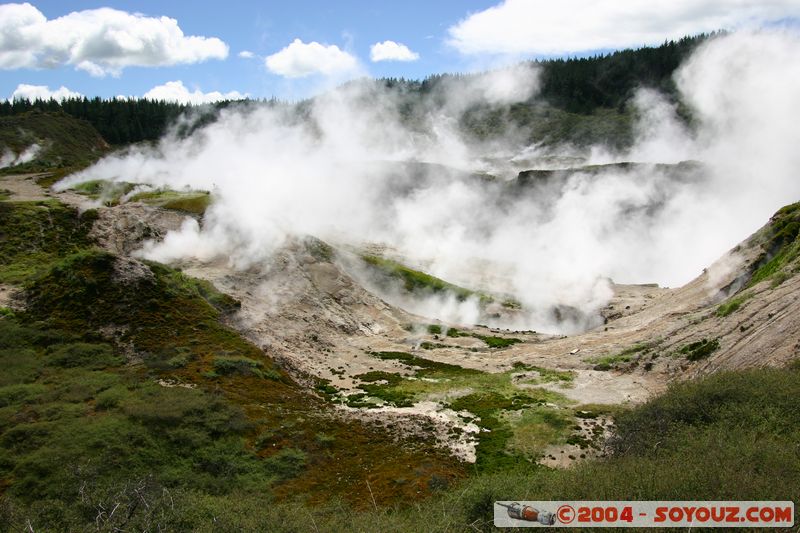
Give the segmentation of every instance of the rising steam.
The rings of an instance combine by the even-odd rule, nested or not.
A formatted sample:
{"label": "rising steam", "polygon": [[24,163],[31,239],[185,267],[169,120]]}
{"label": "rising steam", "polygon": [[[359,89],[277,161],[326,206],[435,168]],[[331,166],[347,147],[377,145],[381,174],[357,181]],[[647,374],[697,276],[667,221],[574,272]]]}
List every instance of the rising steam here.
{"label": "rising steam", "polygon": [[[525,186],[473,176],[472,171],[494,171],[485,161],[521,155],[527,160],[552,153],[520,144],[515,131],[509,129],[500,154],[497,143],[479,147],[458,135],[458,115],[477,103],[511,103],[528,99],[537,86],[537,73],[526,67],[499,71],[441,88],[438,103],[411,127],[402,114],[404,96],[369,83],[354,83],[317,98],[309,105],[307,121],[279,106],[223,111],[219,119],[187,138],[168,136],[155,148],[140,147],[108,158],[62,183],[61,187],[89,179],[110,179],[179,189],[186,187],[213,191],[215,201],[201,225],[190,219],[159,243],[146,243],[143,255],[161,261],[226,256],[237,269],[264,262],[289,236],[312,235],[335,244],[383,243],[406,263],[463,286],[515,295],[529,311],[509,326],[546,330],[570,330],[594,324],[590,317],[611,298],[610,278],[617,282],[655,282],[671,286],[683,284],[762,224],[778,208],[800,197],[800,129],[794,124],[800,112],[800,41],[796,35],[776,31],[733,34],[715,38],[702,45],[675,75],[680,95],[694,117],[691,131],[677,118],[674,105],[652,90],[639,90],[632,103],[638,109],[637,142],[627,154],[611,154],[601,146],[586,154],[562,153],[589,157],[591,163],[634,161],[646,164],[554,174]],[[475,302],[430,301],[416,303],[424,313],[446,319],[473,321]],[[563,305],[582,310],[584,319],[557,325],[548,310]],[[700,162],[676,166],[655,165],[689,160]]]}
{"label": "rising steam", "polygon": [[11,150],[6,148],[0,156],[0,168],[4,168],[24,164],[34,160],[41,150],[41,145],[34,143],[18,154],[15,153]]}

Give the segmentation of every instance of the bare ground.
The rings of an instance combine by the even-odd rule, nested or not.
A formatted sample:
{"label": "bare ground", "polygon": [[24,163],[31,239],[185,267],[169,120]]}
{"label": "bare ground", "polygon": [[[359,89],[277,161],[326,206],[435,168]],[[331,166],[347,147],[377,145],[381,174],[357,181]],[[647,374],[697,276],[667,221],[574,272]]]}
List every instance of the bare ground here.
{"label": "bare ground", "polygon": [[16,306],[16,299],[17,289],[10,285],[0,284],[0,307],[4,307],[8,308]]}
{"label": "bare ground", "polygon": [[59,193],[52,192],[41,187],[36,181],[38,178],[49,176],[51,173],[36,173],[32,174],[0,175],[0,190],[7,190],[10,194],[9,201],[17,201],[21,202],[34,201],[43,201],[57,199],[62,202],[80,208],[84,208],[88,203],[86,198],[70,191]]}

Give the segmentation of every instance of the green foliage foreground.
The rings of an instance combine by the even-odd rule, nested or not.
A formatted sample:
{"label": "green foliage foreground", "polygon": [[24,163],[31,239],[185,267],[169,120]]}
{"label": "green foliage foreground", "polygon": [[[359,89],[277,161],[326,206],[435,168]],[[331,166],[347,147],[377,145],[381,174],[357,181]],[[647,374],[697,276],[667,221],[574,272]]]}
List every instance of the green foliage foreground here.
{"label": "green foliage foreground", "polygon": [[[800,366],[789,369],[763,369],[723,373],[697,381],[674,386],[663,396],[620,415],[610,458],[587,462],[569,470],[554,470],[528,465],[475,476],[420,503],[357,510],[335,498],[314,508],[299,502],[277,502],[241,480],[286,475],[303,468],[304,454],[290,450],[261,465],[247,456],[233,438],[244,426],[241,416],[208,394],[177,395],[173,389],[123,387],[118,378],[91,376],[94,371],[82,370],[65,383],[45,385],[5,385],[2,390],[4,470],[14,461],[15,489],[6,492],[0,516],[7,528],[21,528],[29,518],[36,530],[94,530],[100,506],[108,510],[120,503],[120,521],[101,516],[101,524],[112,524],[134,531],[145,529],[212,531],[432,531],[492,531],[492,501],[507,499],[623,499],[788,500],[800,502]],[[86,427],[54,426],[48,419],[75,417],[84,408],[79,397],[91,388],[105,388],[103,403],[108,411]],[[94,449],[106,450],[97,459],[72,470],[66,468],[68,456]],[[171,466],[157,475],[181,480],[169,489],[146,469],[155,458]],[[41,367],[16,364],[15,383],[44,371]],[[103,470],[123,471],[126,476],[102,483],[94,481]],[[9,430],[9,416],[22,410],[30,419]],[[238,478],[240,483],[231,493],[219,487]],[[29,350],[36,351],[39,337],[28,337]],[[8,339],[9,321],[0,321]],[[134,446],[138,454],[119,453]],[[135,507],[141,497],[149,506]],[[46,484],[40,474],[48,473]]]}

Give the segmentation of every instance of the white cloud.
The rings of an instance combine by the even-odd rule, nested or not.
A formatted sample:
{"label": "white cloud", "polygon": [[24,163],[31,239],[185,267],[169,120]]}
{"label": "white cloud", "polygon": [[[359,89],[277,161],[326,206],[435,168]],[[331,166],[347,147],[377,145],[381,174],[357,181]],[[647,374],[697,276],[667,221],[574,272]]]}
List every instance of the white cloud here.
{"label": "white cloud", "polygon": [[52,98],[56,100],[63,100],[69,98],[79,98],[85,95],[69,89],[64,86],[54,90],[50,90],[48,86],[43,86],[24,84],[19,84],[12,94],[9,100],[22,99],[33,101],[37,99],[48,100]]}
{"label": "white cloud", "polygon": [[244,50],[238,53],[238,57],[246,59],[250,59],[255,57],[254,53],[248,50]]}
{"label": "white cloud", "polygon": [[406,45],[389,40],[380,43],[376,43],[371,46],[370,53],[370,57],[373,62],[386,61],[414,61],[419,59],[419,54],[411,51]]}
{"label": "white cloud", "polygon": [[49,21],[36,7],[28,3],[0,5],[0,69],[32,68],[52,68],[64,65],[71,65],[94,76],[117,75],[127,66],[161,66],[199,62],[210,59],[225,59],[228,54],[228,47],[221,39],[198,36],[185,36],[175,19],[165,17],[155,18],[109,8],[94,9],[75,12]]}
{"label": "white cloud", "polygon": [[784,18],[800,16],[800,2],[795,0],[678,0],[655,4],[646,0],[562,0],[558,2],[535,2],[531,0],[507,0],[495,6],[470,15],[448,30],[449,36],[448,43],[464,54],[557,54],[606,48],[635,47],[704,32],[753,26]]}
{"label": "white cloud", "polygon": [[337,45],[324,45],[317,42],[304,43],[301,39],[295,39],[292,43],[278,52],[269,56],[265,60],[265,65],[269,71],[287,78],[301,78],[316,74],[331,76],[355,72],[359,67],[357,59],[352,55],[342,50]]}
{"label": "white cloud", "polygon": [[238,100],[246,98],[249,95],[233,91],[227,93],[223,93],[216,91],[205,93],[198,89],[192,92],[184,86],[183,82],[179,80],[177,81],[169,81],[162,85],[157,86],[145,93],[142,97],[153,100],[162,100],[182,103],[199,104],[211,103],[223,100]]}

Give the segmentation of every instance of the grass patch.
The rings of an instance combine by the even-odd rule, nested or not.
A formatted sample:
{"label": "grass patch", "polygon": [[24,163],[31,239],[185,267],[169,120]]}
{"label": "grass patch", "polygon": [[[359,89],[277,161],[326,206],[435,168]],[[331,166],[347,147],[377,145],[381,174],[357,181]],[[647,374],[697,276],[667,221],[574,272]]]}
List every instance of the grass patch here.
{"label": "grass patch", "polygon": [[[462,466],[426,441],[405,442],[399,452],[397,438],[385,430],[332,416],[325,404],[295,386],[268,357],[218,321],[223,312],[211,303],[216,300],[208,287],[158,263],[146,263],[153,275],[119,283],[114,276],[114,255],[88,250],[65,258],[26,285],[29,306],[19,319],[35,326],[35,332],[22,326],[0,334],[0,351],[5,342],[16,346],[27,337],[44,347],[68,341],[95,343],[97,330],[120,325],[117,341],[140,356],[143,363],[127,371],[125,367],[112,369],[116,373],[131,372],[131,384],[126,388],[114,381],[82,386],[73,383],[56,388],[63,401],[70,401],[76,406],[91,405],[105,416],[122,411],[124,416],[148,427],[170,428],[171,420],[195,416],[195,409],[162,412],[161,405],[176,401],[158,397],[135,402],[127,397],[141,379],[152,376],[217,392],[219,402],[246,413],[241,432],[224,430],[209,437],[189,427],[166,435],[182,450],[179,454],[144,437],[120,433],[136,443],[137,453],[147,457],[154,452],[175,454],[173,460],[199,467],[199,473],[155,465],[152,471],[174,473],[174,477],[157,476],[158,482],[175,488],[182,477],[192,477],[197,483],[182,485],[205,494],[228,494],[233,483],[243,490],[256,485],[270,495],[301,493],[321,498],[336,494],[355,499],[370,498],[364,482],[356,490],[348,479],[369,474],[379,498],[418,497],[418,481],[435,475],[450,479],[460,474]],[[289,476],[268,459],[287,447],[303,451],[307,460]],[[375,382],[363,384],[375,398],[404,406],[405,394]],[[245,444],[267,429],[272,436],[256,458]],[[417,475],[401,482],[394,482],[400,464],[419,464]],[[44,366],[44,358],[40,366],[50,372],[88,372],[84,367]],[[21,370],[15,381],[36,379],[36,369]],[[219,417],[213,410],[196,414],[210,423]],[[124,462],[126,480],[142,471]],[[179,394],[192,389],[176,386],[154,390],[176,391],[163,394]],[[62,341],[41,331],[69,331]],[[34,400],[38,390],[19,397],[21,402]],[[320,432],[334,439],[321,443],[315,436]],[[79,494],[67,486],[60,494]],[[43,483],[52,478],[40,475]],[[120,471],[108,466],[119,477]]]}
{"label": "grass patch", "polygon": [[355,378],[367,383],[374,383],[380,381],[384,381],[390,385],[395,385],[402,381],[402,376],[395,373],[380,371],[371,371],[364,374],[354,376]]}
{"label": "grass patch", "polygon": [[637,354],[644,354],[649,352],[653,347],[654,343],[644,343],[634,345],[616,354],[600,357],[587,359],[584,361],[594,365],[594,370],[605,371],[614,369],[623,364],[631,362]]}
{"label": "grass patch", "polygon": [[160,190],[143,192],[136,194],[130,198],[130,201],[140,201],[148,204],[164,208],[190,213],[196,215],[202,216],[210,205],[212,200],[209,192],[203,191],[177,191],[166,189],[158,189]]}
{"label": "grass patch", "polygon": [[753,292],[747,292],[732,298],[719,306],[716,310],[716,315],[719,317],[726,317],[739,309],[743,303],[753,297]]}
{"label": "grass patch", "polygon": [[574,382],[575,372],[571,371],[563,371],[559,370],[527,365],[521,362],[515,362],[513,366],[515,371],[536,371],[539,375],[534,382],[541,383],[561,383],[565,384]]}
{"label": "grass patch", "polygon": [[[559,415],[546,415],[542,414],[552,409],[544,407],[552,399],[564,400],[562,396],[542,390],[533,390],[517,391],[507,394],[490,389],[485,390],[457,398],[450,403],[450,407],[457,411],[467,411],[480,417],[479,426],[488,431],[481,431],[478,436],[476,468],[480,471],[502,470],[518,468],[520,464],[532,461],[544,445],[549,442],[554,433],[560,433],[561,426],[552,433],[541,434],[541,440],[530,442],[526,440],[545,416],[557,419]],[[532,464],[528,468],[535,468]]]}
{"label": "grass patch", "polygon": [[[494,501],[543,499],[664,500],[675,498],[702,500],[781,500],[800,501],[800,467],[796,455],[796,444],[800,439],[800,377],[797,370],[759,369],[740,372],[721,373],[701,380],[675,385],[664,395],[618,415],[617,434],[611,457],[583,462],[569,469],[542,469],[517,460],[499,473],[479,473],[419,504],[387,509],[355,511],[336,505],[315,507],[315,523],[320,530],[368,531],[491,531]],[[287,531],[303,529],[305,522],[289,511],[298,509],[286,504],[260,509],[254,497],[252,504],[245,499],[226,510],[223,501],[213,502],[219,523],[241,527],[270,525],[270,530]],[[550,422],[557,427],[561,422],[550,418],[540,429],[549,431]],[[538,414],[532,410],[529,420],[536,424]]]}
{"label": "grass patch", "polygon": [[442,328],[440,325],[432,324],[427,326],[427,332],[430,334],[438,335],[442,333]]}
{"label": "grass patch", "polygon": [[564,411],[543,407],[532,407],[521,411],[513,411],[506,414],[505,419],[513,429],[513,434],[508,443],[509,449],[519,452],[528,458],[538,457],[547,446],[565,441],[575,423],[571,411]]}
{"label": "grass patch", "polygon": [[117,205],[122,197],[134,189],[136,185],[131,183],[102,180],[90,180],[85,182],[77,183],[70,188],[78,193],[89,197],[95,200],[99,200],[105,205],[110,206]]}

